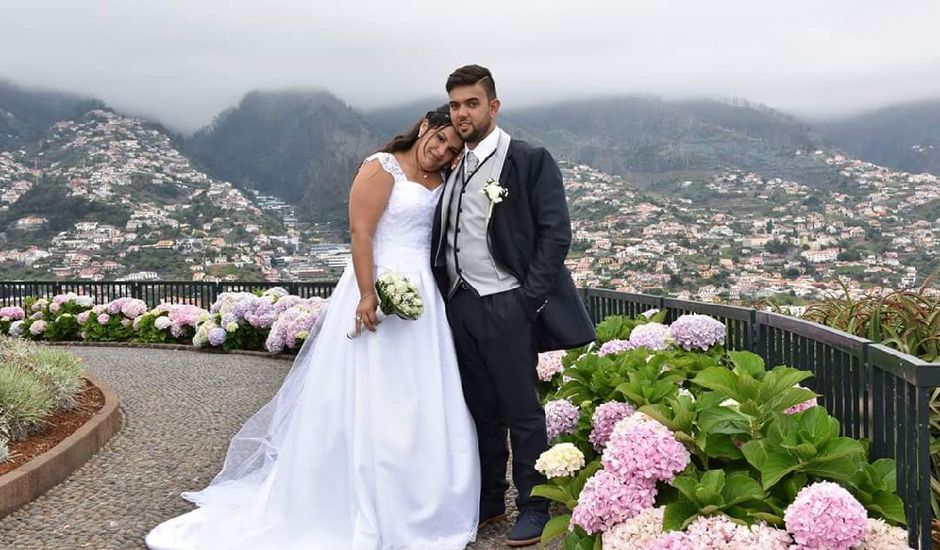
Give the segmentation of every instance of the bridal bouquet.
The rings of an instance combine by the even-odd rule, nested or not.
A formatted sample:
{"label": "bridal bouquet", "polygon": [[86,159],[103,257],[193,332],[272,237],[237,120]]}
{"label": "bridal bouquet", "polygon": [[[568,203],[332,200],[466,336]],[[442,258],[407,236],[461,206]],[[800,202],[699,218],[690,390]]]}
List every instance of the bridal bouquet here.
{"label": "bridal bouquet", "polygon": [[[416,320],[423,312],[423,302],[415,284],[402,274],[395,272],[385,272],[375,283],[376,294],[379,301],[379,309],[376,316],[380,321],[393,314],[405,320]],[[347,337],[351,339],[357,336],[354,330],[347,333]]]}

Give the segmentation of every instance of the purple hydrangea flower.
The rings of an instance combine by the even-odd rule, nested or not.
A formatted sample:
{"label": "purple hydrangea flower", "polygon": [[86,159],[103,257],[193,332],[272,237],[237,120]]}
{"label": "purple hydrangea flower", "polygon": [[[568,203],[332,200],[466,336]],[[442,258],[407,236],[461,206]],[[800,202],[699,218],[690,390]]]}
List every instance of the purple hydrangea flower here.
{"label": "purple hydrangea flower", "polygon": [[707,350],[713,346],[724,343],[726,334],[726,328],[723,323],[707,315],[687,314],[681,316],[670,325],[670,333],[675,341],[686,350],[700,349]]}
{"label": "purple hydrangea flower", "polygon": [[822,481],[802,488],[793,503],[786,509],[784,516],[786,527],[800,548],[839,550],[847,550],[863,541],[867,526],[867,511],[844,487],[832,482]]}
{"label": "purple hydrangea flower", "polygon": [[598,452],[602,452],[605,447],[616,424],[624,418],[633,414],[635,410],[632,406],[626,403],[612,401],[600,405],[596,408],[592,418],[593,429],[589,437],[589,441]]}
{"label": "purple hydrangea flower", "polygon": [[222,346],[226,339],[227,334],[225,330],[221,327],[217,327],[210,330],[208,334],[208,340],[210,344],[214,347],[218,347]]}
{"label": "purple hydrangea flower", "polygon": [[546,425],[548,440],[551,441],[563,434],[569,434],[575,432],[580,415],[580,411],[578,407],[563,399],[551,401],[545,404]]}
{"label": "purple hydrangea flower", "polygon": [[651,350],[658,351],[663,350],[669,347],[673,340],[668,326],[658,323],[646,323],[635,327],[631,332],[629,341],[632,348],[643,347]]}
{"label": "purple hydrangea flower", "polygon": [[113,315],[119,313],[124,304],[129,298],[118,298],[107,304],[107,310],[109,314]]}
{"label": "purple hydrangea flower", "polygon": [[599,356],[614,354],[634,349],[634,347],[629,340],[610,340],[602,345],[598,352]]}

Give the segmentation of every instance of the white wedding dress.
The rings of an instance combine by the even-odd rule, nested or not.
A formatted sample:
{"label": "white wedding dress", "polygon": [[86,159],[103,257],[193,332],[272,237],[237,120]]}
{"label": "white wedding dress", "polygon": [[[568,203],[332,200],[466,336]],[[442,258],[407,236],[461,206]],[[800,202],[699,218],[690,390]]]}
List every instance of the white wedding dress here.
{"label": "white wedding dress", "polygon": [[453,343],[443,303],[429,266],[432,217],[443,186],[430,190],[406,178],[392,155],[379,153],[366,160],[377,158],[395,180],[386,211],[382,214],[374,239],[374,255],[377,274],[390,270],[406,274],[417,286],[424,300],[424,313],[414,322],[391,317],[353,341],[344,336],[352,327],[359,294],[352,266],[347,266],[331,298],[318,335],[303,346],[277,395],[245,424],[231,442],[223,469],[208,487],[182,496],[199,507],[159,525],[146,536],[146,543],[153,550],[213,549],[342,550],[461,550],[475,538],[478,519],[480,476],[475,427],[464,401]]}

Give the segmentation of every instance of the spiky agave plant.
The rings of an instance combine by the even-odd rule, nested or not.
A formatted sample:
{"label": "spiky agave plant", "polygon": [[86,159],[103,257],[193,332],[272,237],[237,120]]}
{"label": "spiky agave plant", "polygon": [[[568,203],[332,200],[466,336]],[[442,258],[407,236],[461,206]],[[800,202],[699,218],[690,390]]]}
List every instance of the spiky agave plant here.
{"label": "spiky agave plant", "polygon": [[821,302],[808,306],[804,318],[880,343],[929,362],[940,361],[940,294],[932,289],[931,284],[937,274],[935,273],[917,290],[900,290],[881,295],[870,293],[858,298],[853,298],[844,282],[839,280],[843,290],[843,296],[830,296]]}

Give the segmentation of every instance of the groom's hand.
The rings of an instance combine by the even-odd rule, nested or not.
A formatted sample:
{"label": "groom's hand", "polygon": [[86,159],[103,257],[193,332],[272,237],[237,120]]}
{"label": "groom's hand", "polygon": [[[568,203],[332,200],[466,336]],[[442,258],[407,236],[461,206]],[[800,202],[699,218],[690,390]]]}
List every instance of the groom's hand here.
{"label": "groom's hand", "polygon": [[520,287],[518,291],[520,303],[526,317],[530,322],[534,323],[546,300],[544,300],[530,296],[526,293],[523,287]]}

